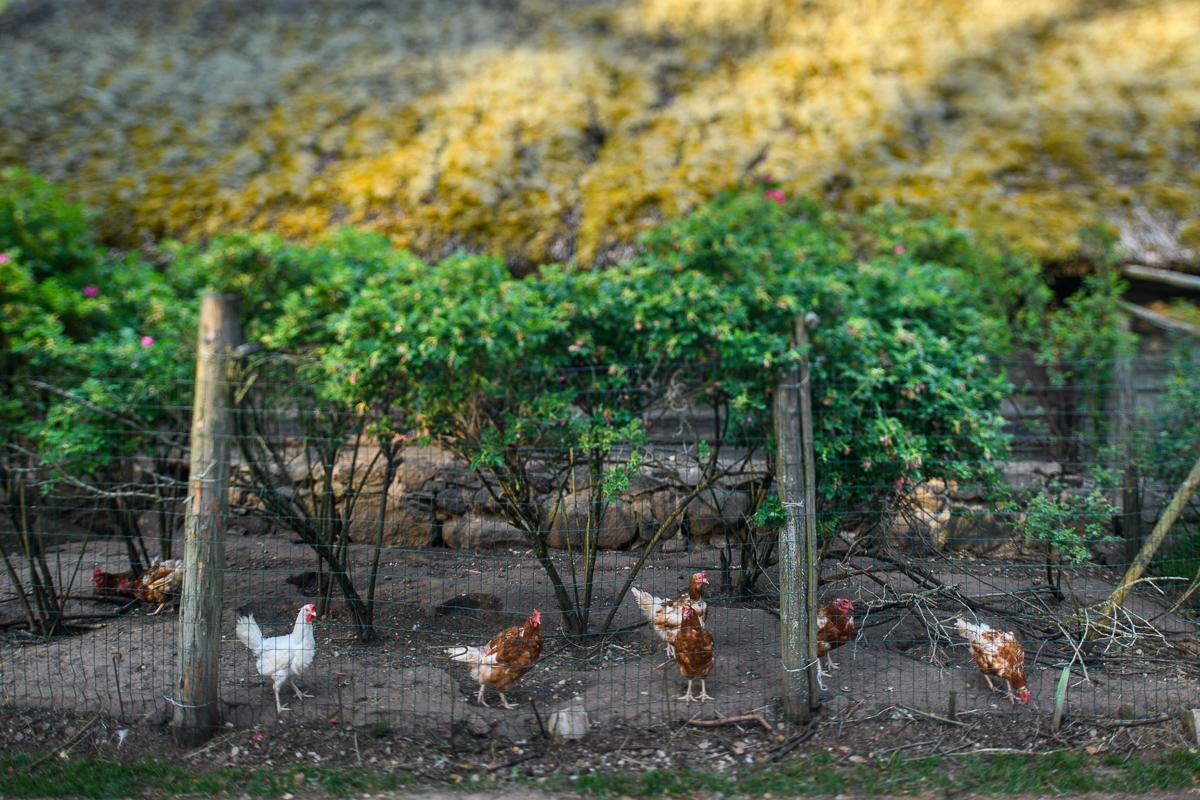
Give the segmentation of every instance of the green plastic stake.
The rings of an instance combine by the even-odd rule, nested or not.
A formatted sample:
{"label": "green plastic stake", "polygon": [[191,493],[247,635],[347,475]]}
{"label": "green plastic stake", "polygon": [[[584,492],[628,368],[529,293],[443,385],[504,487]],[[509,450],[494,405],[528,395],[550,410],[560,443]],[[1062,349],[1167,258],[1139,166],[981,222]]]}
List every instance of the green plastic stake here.
{"label": "green plastic stake", "polygon": [[1055,699],[1055,708],[1051,728],[1052,732],[1057,732],[1061,725],[1062,717],[1066,699],[1070,674],[1070,665],[1063,668],[1057,687]]}

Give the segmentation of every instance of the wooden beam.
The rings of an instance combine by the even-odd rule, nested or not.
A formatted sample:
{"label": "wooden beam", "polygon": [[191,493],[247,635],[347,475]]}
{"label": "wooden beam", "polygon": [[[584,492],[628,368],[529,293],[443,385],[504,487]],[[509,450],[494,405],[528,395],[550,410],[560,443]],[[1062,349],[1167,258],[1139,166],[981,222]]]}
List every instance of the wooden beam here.
{"label": "wooden beam", "polygon": [[1198,459],[1183,482],[1178,488],[1133,562],[1128,568],[1120,583],[1106,601],[1094,607],[1103,619],[1112,618],[1117,607],[1123,603],[1139,580],[1173,525],[1182,514],[1191,496],[1200,490],[1200,459]]}
{"label": "wooden beam", "polygon": [[1196,275],[1135,264],[1128,264],[1121,267],[1122,273],[1128,277],[1143,280],[1161,283],[1193,291],[1200,291],[1200,275]]}
{"label": "wooden beam", "polygon": [[1200,338],[1200,327],[1171,318],[1127,301],[1122,300],[1118,302],[1122,308],[1134,316],[1155,326],[1168,331],[1183,333]]}

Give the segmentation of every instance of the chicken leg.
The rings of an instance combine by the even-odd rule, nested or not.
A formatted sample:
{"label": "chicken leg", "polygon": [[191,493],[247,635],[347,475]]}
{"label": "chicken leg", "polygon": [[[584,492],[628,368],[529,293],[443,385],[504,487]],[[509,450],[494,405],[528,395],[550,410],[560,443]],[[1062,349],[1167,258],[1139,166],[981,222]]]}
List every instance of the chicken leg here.
{"label": "chicken leg", "polygon": [[302,691],[297,685],[294,680],[289,677],[289,682],[297,698],[301,700],[314,697],[314,695]]}
{"label": "chicken leg", "polygon": [[486,707],[490,707],[486,702],[484,695],[486,685],[481,683],[477,697],[477,701],[480,706]]}
{"label": "chicken leg", "polygon": [[706,700],[716,700],[707,694],[706,689],[706,683],[705,679],[701,678],[701,692],[697,699],[698,702],[702,702]]}
{"label": "chicken leg", "polygon": [[500,697],[501,706],[506,709],[514,709],[518,707],[518,704],[513,704],[508,702],[503,692],[498,692]]}
{"label": "chicken leg", "polygon": [[288,678],[287,672],[281,672],[276,674],[273,683],[273,687],[277,709],[277,713],[281,714],[285,711],[290,711],[289,707],[282,705],[280,697],[280,690]]}
{"label": "chicken leg", "polygon": [[688,681],[687,692],[683,695],[675,699],[687,702],[691,702],[697,700],[692,694],[693,680],[689,679]]}

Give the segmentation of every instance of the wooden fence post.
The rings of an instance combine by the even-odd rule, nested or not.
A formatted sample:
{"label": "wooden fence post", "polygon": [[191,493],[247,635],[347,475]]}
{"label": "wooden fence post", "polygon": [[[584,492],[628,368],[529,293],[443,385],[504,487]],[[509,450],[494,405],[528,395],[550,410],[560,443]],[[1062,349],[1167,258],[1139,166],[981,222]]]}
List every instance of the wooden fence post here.
{"label": "wooden fence post", "polygon": [[189,494],[185,514],[184,574],[178,621],[178,660],[172,725],[176,741],[183,746],[196,746],[209,738],[220,723],[218,695],[220,627],[223,603],[224,531],[228,508],[229,453],[233,428],[229,371],[232,350],[241,343],[240,306],[237,296],[213,292],[204,295],[201,306],[190,449]]}
{"label": "wooden fence post", "polygon": [[[816,555],[815,474],[813,450],[809,360],[805,353],[799,364],[784,371],[775,391],[773,420],[777,444],[776,465],[778,491],[786,512],[786,522],[779,536],[781,646],[782,650],[783,703],[785,716],[792,721],[804,721],[819,704],[816,665]],[[798,317],[793,327],[796,346],[807,349],[807,320]]]}
{"label": "wooden fence post", "polygon": [[[1136,401],[1132,352],[1119,352],[1114,368],[1114,381],[1117,394],[1115,406],[1117,418],[1111,427],[1113,439],[1113,451],[1119,459],[1118,467],[1121,478],[1121,489],[1116,499],[1119,511],[1116,518],[1115,535],[1124,539],[1126,563],[1132,563],[1141,547],[1142,527],[1142,514],[1140,492],[1140,478],[1134,437],[1138,434],[1135,423],[1136,411]],[[1120,325],[1122,332],[1129,333],[1131,328],[1130,320],[1127,316],[1122,319]]]}

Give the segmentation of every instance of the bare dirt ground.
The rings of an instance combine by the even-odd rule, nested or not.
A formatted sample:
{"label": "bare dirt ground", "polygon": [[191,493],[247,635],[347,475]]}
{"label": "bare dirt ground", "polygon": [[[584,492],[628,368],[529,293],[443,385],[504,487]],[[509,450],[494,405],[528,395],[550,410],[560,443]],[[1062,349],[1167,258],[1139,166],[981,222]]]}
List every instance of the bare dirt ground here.
{"label": "bare dirt ground", "polygon": [[1067,748],[1098,755],[1186,747],[1181,727],[1175,721],[1129,726],[1086,720],[1069,721],[1056,735],[1041,728],[1019,728],[997,715],[974,715],[966,725],[950,725],[893,708],[872,714],[838,713],[826,708],[810,727],[775,723],[769,732],[755,723],[699,728],[679,718],[645,729],[618,725],[594,732],[582,741],[558,744],[537,737],[517,745],[484,728],[473,732],[467,724],[457,724],[440,740],[402,728],[363,728],[291,721],[286,724],[226,728],[204,747],[179,750],[163,726],[124,722],[109,716],[77,716],[37,709],[0,710],[0,739],[6,742],[6,754],[57,752],[70,742],[70,756],[125,760],[153,757],[167,758],[193,769],[230,768],[358,768],[376,771],[408,771],[422,784],[466,787],[483,778],[521,781],[514,788],[523,791],[553,777],[658,769],[712,770],[720,775],[822,754],[834,763],[881,766],[897,755],[914,757],[937,754],[954,757],[976,753],[1040,753]]}
{"label": "bare dirt ground", "polygon": [[[300,683],[316,697],[302,702],[285,698],[293,710],[277,718],[268,680],[256,674],[249,651],[233,637],[234,608],[250,605],[268,636],[288,631],[301,604],[313,598],[285,580],[313,567],[308,549],[281,536],[232,536],[228,542],[220,674],[224,718],[239,729],[255,728],[277,734],[308,726],[351,725],[363,730],[395,730],[437,741],[464,729],[522,744],[535,740],[548,713],[578,695],[583,698],[594,731],[609,736],[676,728],[685,721],[759,712],[775,721],[780,671],[778,619],[755,602],[720,596],[716,548],[658,555],[635,583],[658,594],[681,592],[691,571],[707,567],[714,582],[710,625],[718,658],[707,689],[718,700],[700,705],[678,702],[685,684],[647,628],[573,642],[562,635],[552,591],[541,569],[528,555],[513,551],[474,555],[442,549],[386,552],[380,580],[379,641],[358,643],[340,605],[317,624],[318,658]],[[967,728],[985,719],[1013,734],[1017,747],[1044,729],[1052,711],[1055,686],[1065,661],[1057,649],[1026,639],[1027,669],[1033,701],[1017,707],[987,689],[961,643],[936,637],[937,627],[964,609],[923,603],[894,604],[926,591],[903,575],[859,576],[831,579],[821,586],[823,597],[850,596],[857,603],[860,637],[834,653],[839,666],[823,695],[827,718],[841,720],[839,742],[849,722],[868,718],[911,726],[922,712],[945,715],[951,691]],[[108,620],[79,620],[93,629],[47,642],[31,640],[9,626],[0,642],[0,704],[18,714],[51,711],[155,723],[168,717],[176,652],[176,617],[140,606]],[[1116,643],[1089,655],[1086,676],[1076,663],[1072,673],[1067,716],[1074,719],[1152,718],[1200,702],[1200,666],[1179,655],[1197,642],[1196,623],[1164,612],[1164,599],[1141,596],[1129,608],[1155,624],[1171,644],[1150,638],[1123,649]],[[546,646],[540,663],[507,694],[519,709],[479,708],[466,666],[449,663],[443,650],[452,644],[479,644],[536,607],[542,611]],[[1040,564],[988,564],[967,558],[936,564],[938,578],[972,597],[1010,600],[1034,589],[1041,578]],[[593,627],[598,628],[635,557],[629,553],[608,553],[600,559]],[[93,565],[119,570],[123,561],[121,546],[107,540],[88,546],[74,593],[87,598]],[[1082,603],[1107,595],[1112,576],[1094,569],[1072,574],[1072,588]],[[491,595],[499,609],[473,610],[446,608],[464,593]],[[632,627],[642,620],[630,597],[618,609],[613,628]],[[111,613],[114,607],[80,599],[70,614]],[[64,572],[78,559],[78,543],[59,547]],[[16,618],[16,603],[0,602],[0,618]],[[771,591],[775,575],[767,573],[762,588]],[[355,560],[364,565],[370,553],[364,547]]]}

